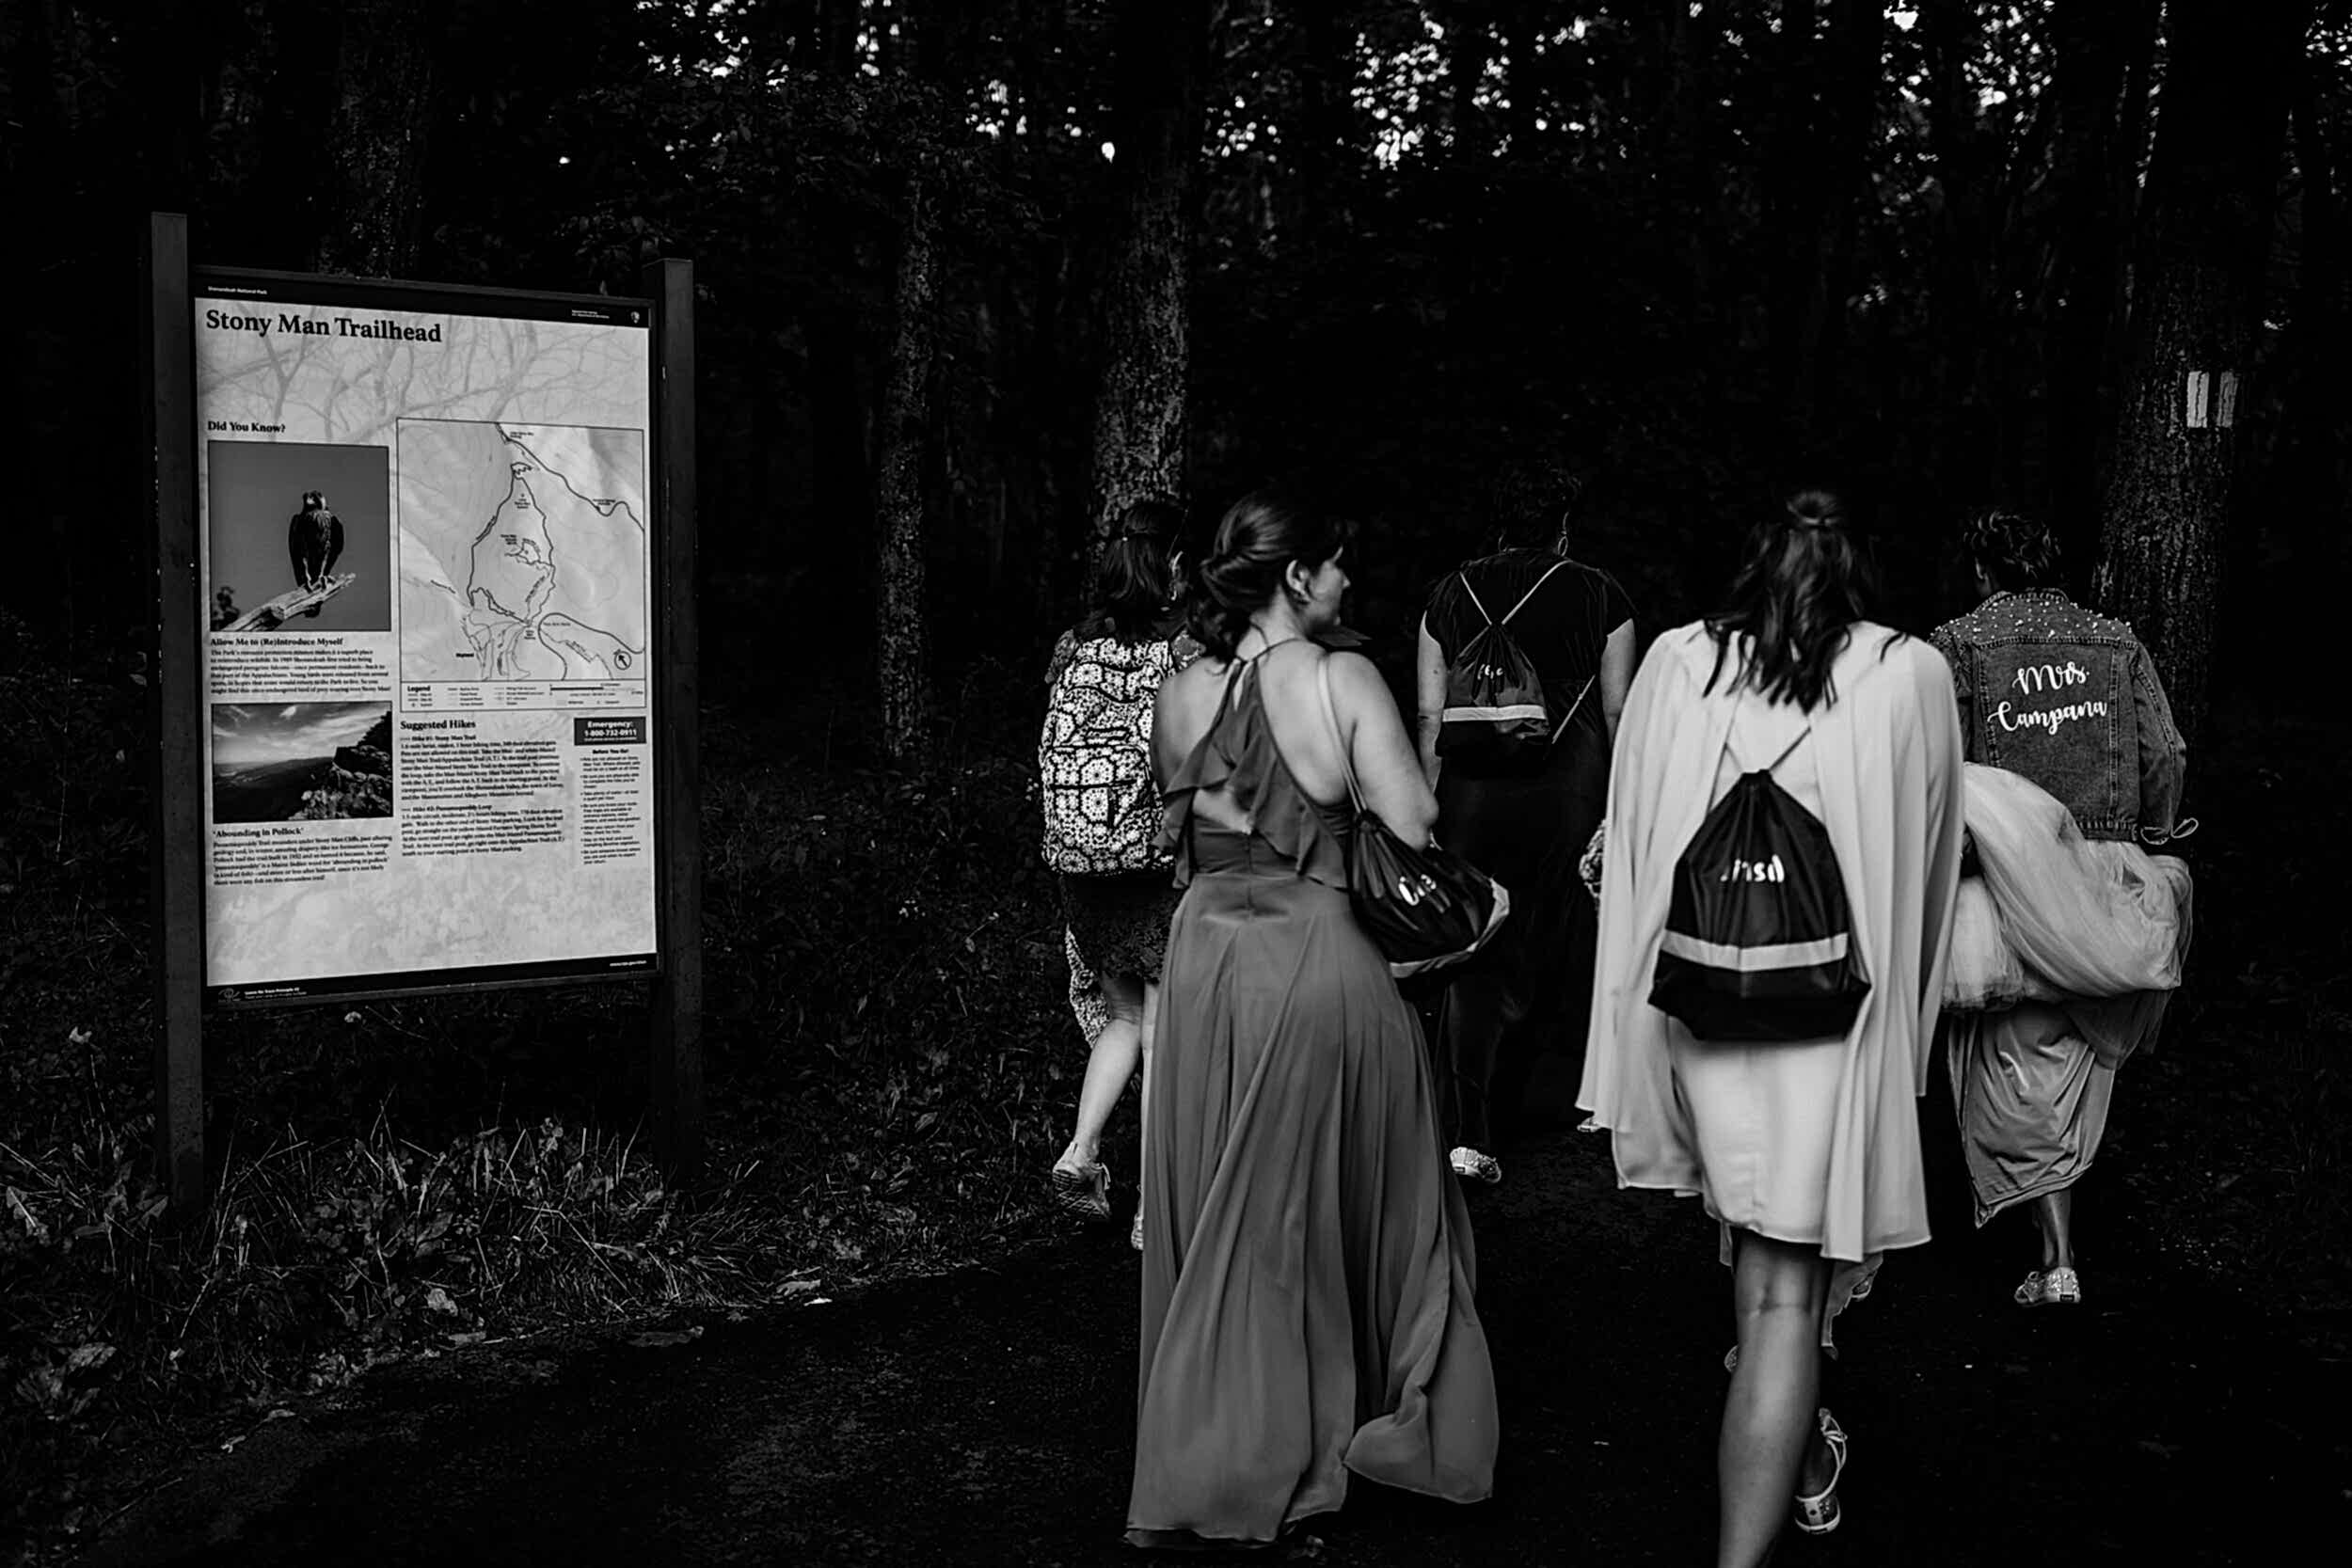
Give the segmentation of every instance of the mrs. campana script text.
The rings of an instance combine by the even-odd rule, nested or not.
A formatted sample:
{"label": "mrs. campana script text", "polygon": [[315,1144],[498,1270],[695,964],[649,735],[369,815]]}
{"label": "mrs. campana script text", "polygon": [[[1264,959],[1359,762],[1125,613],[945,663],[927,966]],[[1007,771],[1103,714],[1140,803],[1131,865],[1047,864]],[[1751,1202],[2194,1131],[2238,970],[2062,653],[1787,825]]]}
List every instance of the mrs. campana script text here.
{"label": "mrs. campana script text", "polygon": [[321,320],[281,311],[273,322],[268,314],[240,314],[207,309],[204,321],[208,330],[245,331],[266,337],[273,329],[282,334],[299,336],[323,336],[436,342],[443,341],[441,325],[437,323],[426,327],[405,326],[386,317],[369,321],[342,315]]}
{"label": "mrs. campana script text", "polygon": [[[2014,704],[2006,700],[1994,706],[1991,717],[2008,733],[2041,727],[2054,734],[2067,722],[2107,716],[2106,702],[2094,700],[2019,711]],[[2013,683],[2021,692],[2028,696],[2085,684],[2090,680],[2090,673],[2070,659],[2065,665],[2025,666],[2014,673]]]}

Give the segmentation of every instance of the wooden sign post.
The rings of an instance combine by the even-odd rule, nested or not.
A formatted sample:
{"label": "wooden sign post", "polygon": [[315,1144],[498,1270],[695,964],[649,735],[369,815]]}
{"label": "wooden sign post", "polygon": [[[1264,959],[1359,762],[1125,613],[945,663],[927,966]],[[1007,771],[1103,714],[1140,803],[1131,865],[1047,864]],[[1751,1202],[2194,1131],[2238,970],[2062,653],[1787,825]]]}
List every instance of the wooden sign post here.
{"label": "wooden sign post", "polygon": [[199,571],[194,453],[196,438],[187,218],[180,214],[152,214],[144,252],[146,436],[152,478],[158,640],[151,682],[156,744],[151,791],[157,987],[156,1156],[159,1175],[173,1207],[183,1212],[201,1203],[205,1179],[202,1113],[203,883],[204,872],[201,657],[204,599]]}
{"label": "wooden sign post", "polygon": [[698,729],[699,691],[695,507],[693,287],[691,261],[667,259],[644,269],[642,291],[657,302],[657,441],[661,548],[659,555],[658,592],[665,609],[661,646],[666,712],[655,741],[661,804],[660,899],[667,959],[654,987],[650,1085],[657,1157],[675,1180],[690,1180],[702,1159],[702,1068],[701,865]]}

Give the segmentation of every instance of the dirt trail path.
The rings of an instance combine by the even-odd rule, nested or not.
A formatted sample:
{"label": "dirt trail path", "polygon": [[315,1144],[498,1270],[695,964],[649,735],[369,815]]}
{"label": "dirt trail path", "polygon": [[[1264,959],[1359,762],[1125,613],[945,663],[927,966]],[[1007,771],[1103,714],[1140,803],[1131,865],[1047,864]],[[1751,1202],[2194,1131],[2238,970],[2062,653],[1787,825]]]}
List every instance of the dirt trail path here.
{"label": "dirt trail path", "polygon": [[[503,1562],[1021,1564],[1025,1568],[1142,1561],[1119,1544],[1130,1456],[1136,1269],[1120,1224],[1007,1264],[710,1330],[689,1344],[642,1348],[616,1335],[472,1352],[417,1368],[260,1431],[119,1520],[84,1560],[106,1565]],[[2289,1356],[2264,1329],[2118,1232],[2085,1258],[2090,1304],[2071,1320],[2010,1307],[2010,1246],[1941,1212],[1936,1245],[1893,1259],[1875,1295],[1840,1323],[1844,1356],[1829,1396],[1853,1438],[1845,1528],[1819,1542],[1788,1541],[1783,1564],[2215,1563],[2269,1560],[2273,1544],[2352,1525],[2341,1431],[2346,1369]],[[1603,1140],[1556,1131],[1512,1153],[1505,1185],[1474,1196],[1483,1308],[1499,1366],[1505,1426],[1497,1499],[1470,1511],[1364,1494],[1321,1534],[1327,1561],[1365,1565],[1706,1562],[1712,1552],[1712,1440],[1728,1311],[1712,1233],[1693,1204],[1614,1191]]]}

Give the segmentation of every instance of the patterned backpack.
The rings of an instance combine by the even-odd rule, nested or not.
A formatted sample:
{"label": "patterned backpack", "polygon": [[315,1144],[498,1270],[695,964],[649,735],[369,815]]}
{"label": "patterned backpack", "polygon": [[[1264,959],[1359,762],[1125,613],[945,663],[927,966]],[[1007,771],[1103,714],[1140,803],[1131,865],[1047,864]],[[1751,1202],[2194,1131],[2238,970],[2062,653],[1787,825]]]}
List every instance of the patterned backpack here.
{"label": "patterned backpack", "polygon": [[1172,864],[1172,856],[1157,847],[1163,811],[1150,759],[1153,705],[1160,683],[1174,666],[1170,645],[1158,639],[1128,645],[1107,636],[1078,642],[1053,683],[1039,746],[1043,827],[1042,860],[1055,872],[1072,875],[1114,875]]}

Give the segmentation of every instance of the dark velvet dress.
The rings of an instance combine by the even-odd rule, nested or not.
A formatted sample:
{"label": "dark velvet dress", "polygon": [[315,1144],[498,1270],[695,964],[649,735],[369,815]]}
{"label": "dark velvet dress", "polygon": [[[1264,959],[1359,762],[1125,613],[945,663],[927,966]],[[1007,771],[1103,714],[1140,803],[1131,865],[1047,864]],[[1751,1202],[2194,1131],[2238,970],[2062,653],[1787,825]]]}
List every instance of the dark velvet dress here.
{"label": "dark velvet dress", "polygon": [[[1378,951],[1355,920],[1343,884],[1349,813],[1315,804],[1292,777],[1264,717],[1255,663],[1236,665],[1216,720],[1170,784],[1168,823],[1184,892],[1172,924],[1160,998],[1147,1156],[1137,1440],[1127,1534],[1139,1546],[1272,1541],[1286,1525],[1342,1506],[1350,1475],[1463,1503],[1490,1496],[1499,1427],[1486,1337],[1473,1304],[1474,1254],[1463,1201],[1444,1162],[1422,1033]],[[1254,827],[1245,834],[1193,815],[1195,792],[1224,790]]]}

